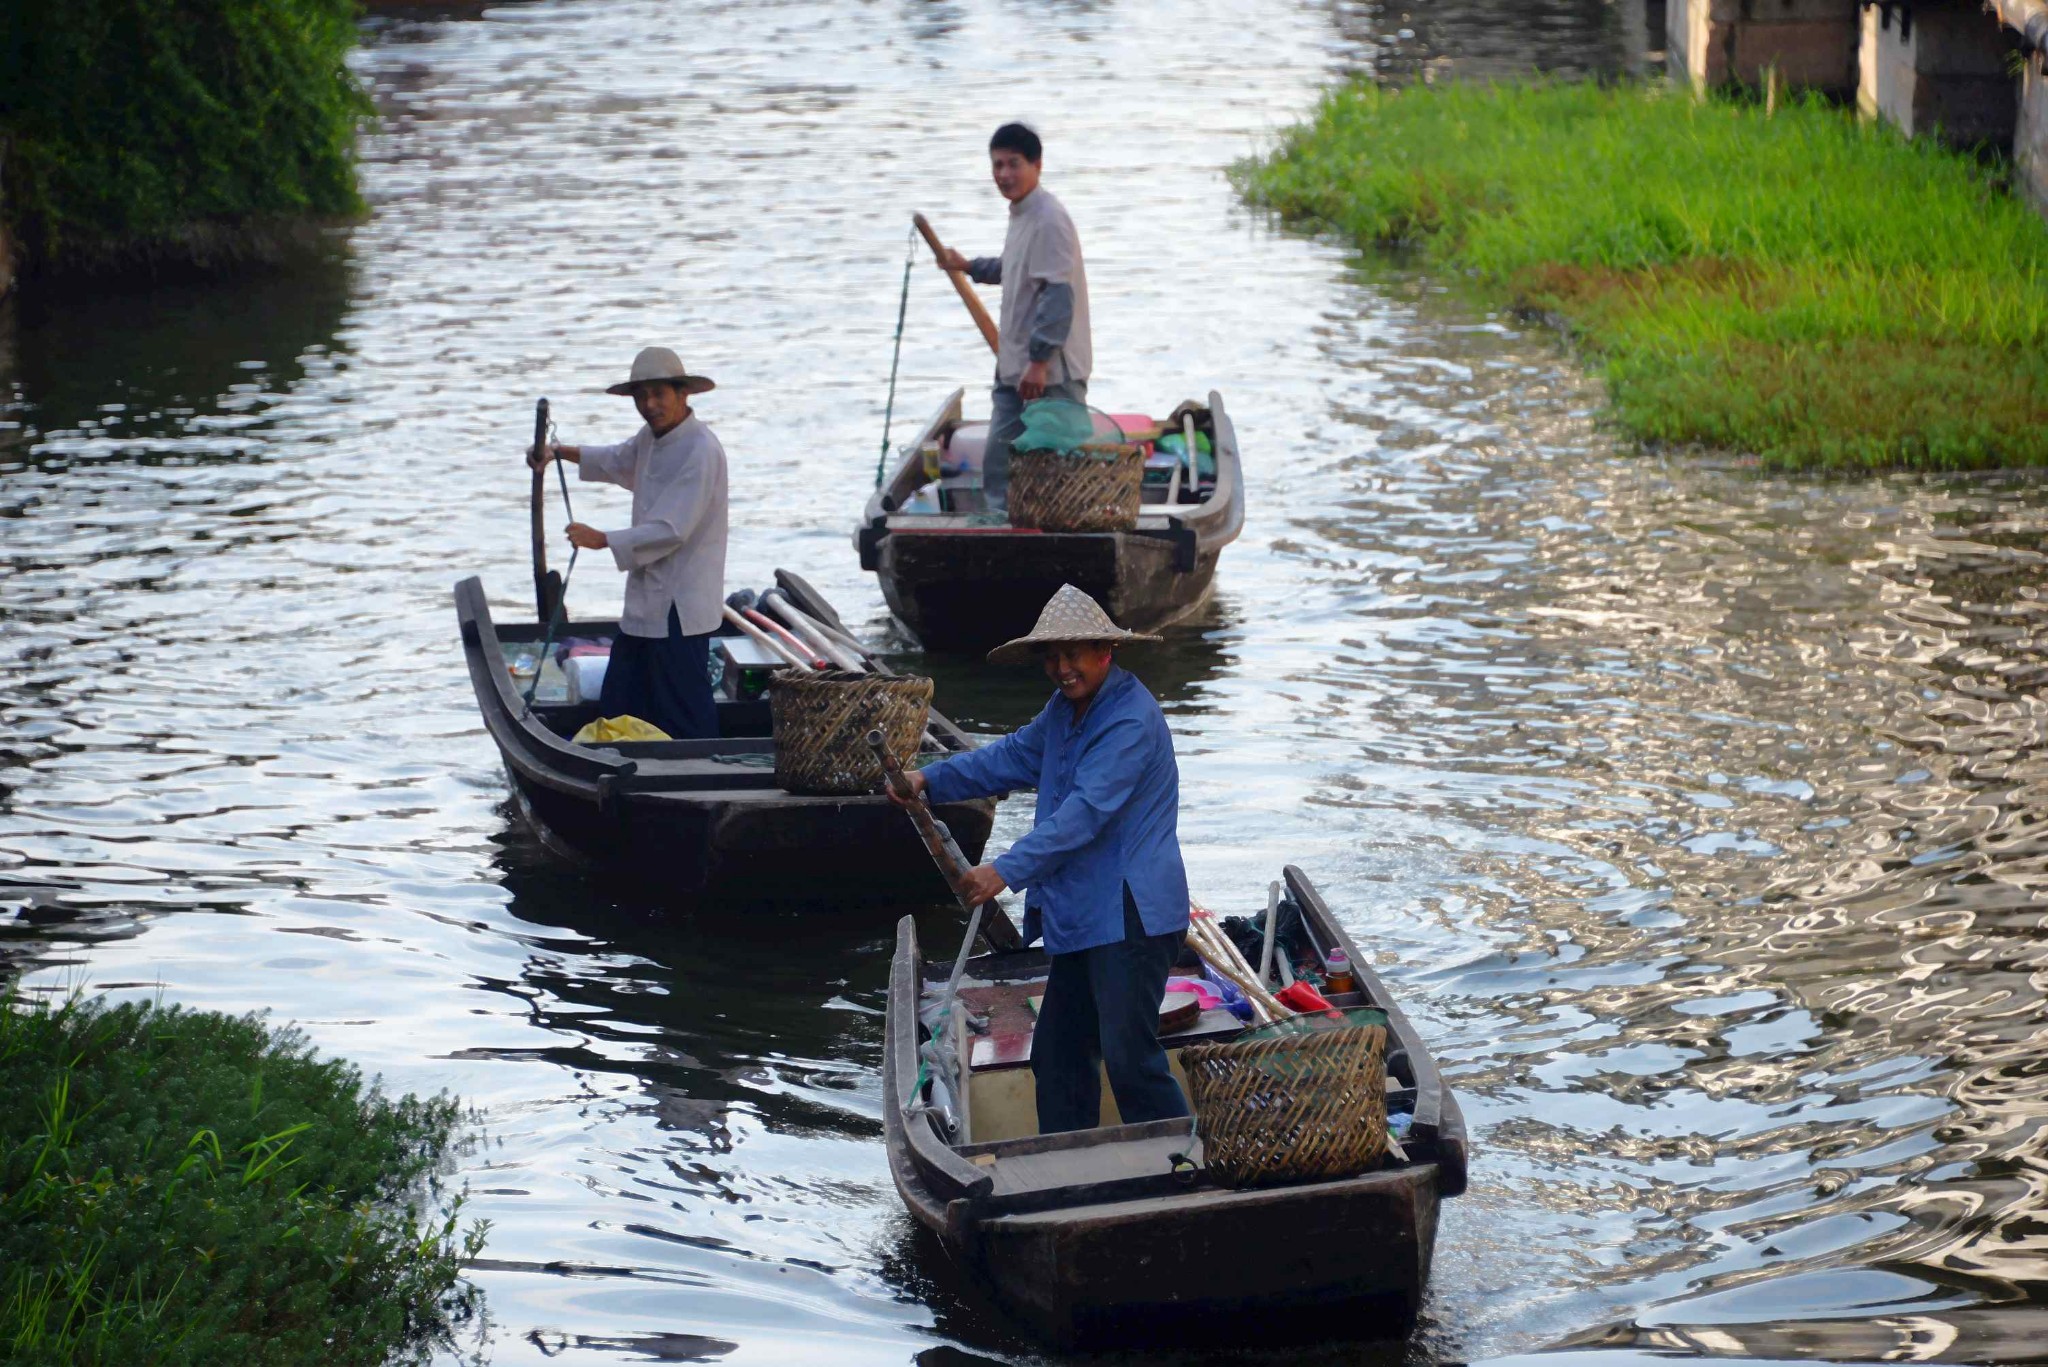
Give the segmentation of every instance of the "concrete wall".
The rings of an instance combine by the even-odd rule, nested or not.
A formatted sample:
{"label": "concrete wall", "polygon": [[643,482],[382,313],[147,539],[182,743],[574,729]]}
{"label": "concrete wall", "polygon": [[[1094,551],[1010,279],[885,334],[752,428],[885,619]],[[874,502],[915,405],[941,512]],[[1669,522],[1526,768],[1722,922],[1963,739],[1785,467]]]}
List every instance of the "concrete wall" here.
{"label": "concrete wall", "polygon": [[1671,0],[1668,18],[1670,68],[1700,89],[1729,84],[1763,85],[1771,67],[1787,89],[1814,89],[1846,97],[1857,89],[1858,0]]}
{"label": "concrete wall", "polygon": [[1913,137],[1937,135],[1958,146],[1990,145],[2002,149],[2011,146],[2019,104],[2019,83],[2011,63],[2018,39],[1985,12],[1979,0],[1912,0],[1911,4],[1885,1],[1862,10],[1858,107],[1866,116],[1881,118]]}

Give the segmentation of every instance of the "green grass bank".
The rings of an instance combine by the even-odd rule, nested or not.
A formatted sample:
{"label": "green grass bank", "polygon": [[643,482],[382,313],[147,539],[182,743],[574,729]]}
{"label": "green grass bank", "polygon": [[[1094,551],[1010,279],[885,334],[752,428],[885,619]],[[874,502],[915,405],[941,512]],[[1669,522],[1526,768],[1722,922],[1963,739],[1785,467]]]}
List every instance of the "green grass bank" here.
{"label": "green grass bank", "polygon": [[1359,82],[1329,92],[1309,122],[1286,133],[1272,154],[1234,168],[1240,192],[1289,220],[1335,228],[1365,245],[1413,247],[1425,264],[1469,277],[1486,297],[1560,318],[1603,375],[1618,427],[1649,446],[1699,446],[1751,454],[1774,467],[1963,469],[2048,464],[2048,228],[1976,161],[1808,101],[1775,110],[1726,99],[1702,103],[1663,85],[1449,85],[1390,91]]}
{"label": "green grass bank", "polygon": [[423,1360],[475,1307],[458,1270],[481,1243],[482,1228],[461,1229],[453,1209],[440,1214],[436,1178],[460,1122],[452,1101],[386,1098],[343,1062],[316,1059],[296,1033],[270,1030],[256,1020],[146,1005],[35,1004],[0,993],[0,1361],[42,1364],[369,1364]]}
{"label": "green grass bank", "polygon": [[218,268],[281,257],[312,237],[318,224],[360,214],[353,159],[355,126],[371,110],[367,97],[344,64],[355,37],[356,0],[18,0],[0,6],[0,220],[16,244],[24,274]]}

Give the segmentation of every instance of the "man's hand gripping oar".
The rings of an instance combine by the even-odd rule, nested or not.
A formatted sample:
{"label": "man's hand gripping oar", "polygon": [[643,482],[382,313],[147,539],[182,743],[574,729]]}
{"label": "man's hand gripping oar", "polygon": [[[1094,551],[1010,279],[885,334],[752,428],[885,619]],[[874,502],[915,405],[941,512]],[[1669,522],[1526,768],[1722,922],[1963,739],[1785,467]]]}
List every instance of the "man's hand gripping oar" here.
{"label": "man's hand gripping oar", "polygon": [[926,800],[917,791],[894,756],[889,753],[880,730],[870,731],[866,740],[880,763],[891,793],[907,811],[946,882],[970,916],[968,932],[962,946],[970,945],[978,931],[997,952],[1024,949],[1022,937],[999,902],[992,899],[980,900],[961,889],[971,867],[944,824],[934,817]]}

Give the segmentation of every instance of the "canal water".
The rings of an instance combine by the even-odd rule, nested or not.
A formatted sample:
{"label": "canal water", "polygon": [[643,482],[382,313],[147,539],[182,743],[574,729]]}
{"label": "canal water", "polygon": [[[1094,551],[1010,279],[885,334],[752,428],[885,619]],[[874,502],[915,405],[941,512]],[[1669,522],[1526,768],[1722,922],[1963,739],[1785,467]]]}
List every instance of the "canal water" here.
{"label": "canal water", "polygon": [[[450,585],[480,572],[504,615],[526,602],[525,444],[534,397],[553,399],[565,441],[619,439],[635,420],[602,391],[643,343],[667,342],[720,383],[699,405],[732,454],[734,588],[796,568],[877,639],[893,638],[849,535],[874,471],[910,211],[968,250],[994,250],[1004,221],[981,152],[995,122],[1031,117],[1089,250],[1103,406],[1154,411],[1221,389],[1243,437],[1250,515],[1207,616],[1133,659],[1177,730],[1192,882],[1212,906],[1249,910],[1288,861],[1317,880],[1439,1051],[1475,1130],[1472,1192],[1447,1207],[1430,1303],[1410,1340],[1250,1360],[1421,1363],[1553,1346],[1786,1358],[2046,1361],[2041,1072],[2048,791],[2041,682],[2048,495],[2021,479],[1798,481],[1706,461],[1621,455],[1596,420],[1598,396],[1557,342],[1432,280],[1275,227],[1234,202],[1221,168],[1266,144],[1341,72],[1424,80],[1526,67],[1615,71],[1653,29],[1601,4],[1388,6],[1252,0],[758,4],[557,0],[374,25],[357,63],[385,114],[364,144],[370,214],[316,270],[87,300],[30,296],[0,315],[0,944],[37,992],[85,989],[274,1015],[403,1089],[453,1090],[478,1109],[480,1140],[456,1174],[491,1233],[464,1353],[494,1362],[951,1363],[1040,1360],[911,1234],[883,1165],[877,1073],[890,915],[617,905],[554,867],[514,822],[456,650]],[[989,365],[944,280],[921,264],[908,308],[896,437]],[[984,731],[1018,724],[1043,692],[1026,677],[946,664],[940,705]],[[608,611],[619,581],[602,561],[577,567],[576,607]],[[580,514],[615,524],[623,501],[579,490]],[[999,815],[999,842],[1029,820],[1017,800]]]}

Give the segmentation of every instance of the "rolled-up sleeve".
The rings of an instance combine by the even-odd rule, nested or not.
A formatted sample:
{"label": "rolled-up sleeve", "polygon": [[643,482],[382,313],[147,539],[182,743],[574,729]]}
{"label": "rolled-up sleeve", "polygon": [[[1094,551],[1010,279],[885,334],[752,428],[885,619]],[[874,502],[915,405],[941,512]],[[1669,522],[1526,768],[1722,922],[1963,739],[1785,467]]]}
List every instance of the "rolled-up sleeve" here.
{"label": "rolled-up sleeve", "polygon": [[1002,283],[1002,258],[998,256],[973,258],[969,261],[967,273],[970,279],[978,283],[988,285],[998,285]]}
{"label": "rolled-up sleeve", "polygon": [[1045,818],[993,863],[1010,887],[1034,886],[1069,856],[1092,841],[1129,800],[1152,757],[1154,745],[1143,722],[1135,717],[1120,717],[1094,738],[1076,764],[1074,789],[1051,815]]}
{"label": "rolled-up sleeve", "polygon": [[932,802],[946,803],[1037,787],[1043,757],[1046,715],[1044,711],[1020,729],[987,745],[926,767],[927,795]]}
{"label": "rolled-up sleeve", "polygon": [[1036,302],[1027,347],[1029,357],[1033,362],[1049,360],[1064,346],[1071,331],[1074,312],[1074,293],[1070,284],[1047,284],[1040,293]]}

